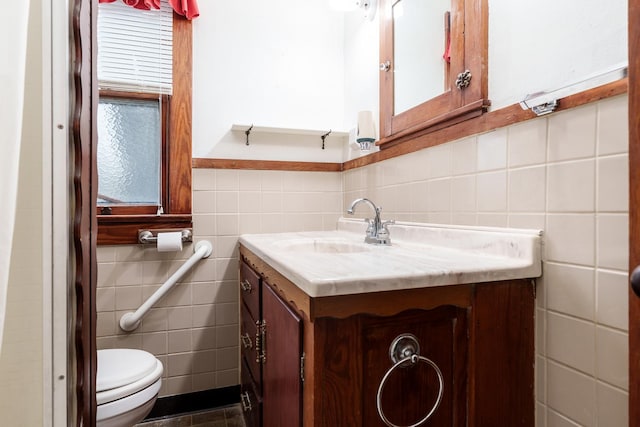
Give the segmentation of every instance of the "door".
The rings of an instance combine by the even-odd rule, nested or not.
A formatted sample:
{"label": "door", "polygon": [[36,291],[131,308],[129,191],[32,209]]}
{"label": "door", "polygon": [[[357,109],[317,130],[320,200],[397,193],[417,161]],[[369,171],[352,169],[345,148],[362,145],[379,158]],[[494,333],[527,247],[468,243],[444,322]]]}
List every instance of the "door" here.
{"label": "door", "polygon": [[[629,0],[628,26],[629,54],[629,160],[630,183],[629,206],[629,269],[631,273],[640,264],[640,166],[640,104],[640,55],[640,28],[637,24],[640,20],[640,0]],[[629,295],[629,427],[640,427],[640,297],[630,288]]]}
{"label": "door", "polygon": [[94,80],[95,75],[95,47],[94,30],[97,26],[97,2],[86,0],[74,0],[69,7],[71,11],[72,35],[75,48],[72,52],[70,68],[75,85],[71,98],[70,130],[70,154],[72,158],[69,182],[73,185],[70,195],[73,207],[70,213],[72,252],[70,257],[75,268],[72,274],[74,278],[70,295],[75,302],[73,327],[69,339],[73,347],[70,363],[75,365],[75,373],[69,372],[76,382],[72,386],[76,402],[75,413],[69,412],[71,419],[75,419],[75,426],[95,426],[96,405],[95,388],[97,367],[95,287],[97,280],[96,244],[97,234],[97,222],[95,212],[97,196],[97,180],[96,155],[97,129],[94,125],[97,108],[97,85]]}
{"label": "door", "polygon": [[264,325],[262,386],[263,410],[263,427],[301,426],[302,402],[301,358],[302,352],[302,323],[300,317],[281,300],[267,283],[263,281],[262,288],[262,304]]}

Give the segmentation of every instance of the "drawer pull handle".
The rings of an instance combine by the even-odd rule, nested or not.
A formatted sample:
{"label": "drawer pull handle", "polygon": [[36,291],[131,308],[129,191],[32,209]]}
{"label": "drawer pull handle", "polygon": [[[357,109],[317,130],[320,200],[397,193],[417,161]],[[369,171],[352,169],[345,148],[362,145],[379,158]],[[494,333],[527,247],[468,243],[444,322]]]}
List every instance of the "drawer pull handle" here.
{"label": "drawer pull handle", "polygon": [[251,349],[253,346],[251,338],[249,334],[247,333],[243,334],[245,335],[241,335],[241,340],[244,348],[247,349]]}
{"label": "drawer pull handle", "polygon": [[246,279],[241,281],[241,286],[242,290],[249,293],[252,291],[252,287],[251,283],[247,280]]}
{"label": "drawer pull handle", "polygon": [[248,392],[244,391],[246,392],[241,393],[241,402],[243,409],[244,412],[250,412],[252,409],[251,400]]}
{"label": "drawer pull handle", "polygon": [[257,364],[264,364],[266,360],[265,346],[266,332],[266,321],[256,321],[256,329],[255,344],[256,358],[255,360]]}

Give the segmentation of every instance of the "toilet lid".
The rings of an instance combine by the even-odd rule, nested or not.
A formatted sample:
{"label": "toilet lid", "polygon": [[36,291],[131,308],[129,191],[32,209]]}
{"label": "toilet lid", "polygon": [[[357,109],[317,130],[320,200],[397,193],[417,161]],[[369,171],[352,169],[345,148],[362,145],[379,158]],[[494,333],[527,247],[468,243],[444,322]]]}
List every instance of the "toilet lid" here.
{"label": "toilet lid", "polygon": [[158,360],[151,354],[143,350],[131,349],[106,349],[97,351],[96,393],[116,388],[122,387],[135,382],[153,373],[157,369]]}

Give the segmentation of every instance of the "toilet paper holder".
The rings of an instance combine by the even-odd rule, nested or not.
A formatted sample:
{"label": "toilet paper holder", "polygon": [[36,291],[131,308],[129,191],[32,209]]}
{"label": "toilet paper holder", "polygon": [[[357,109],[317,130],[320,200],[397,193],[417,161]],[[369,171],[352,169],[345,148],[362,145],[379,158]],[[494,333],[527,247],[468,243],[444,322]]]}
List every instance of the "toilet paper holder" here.
{"label": "toilet paper holder", "polygon": [[192,229],[184,229],[180,230],[172,229],[160,229],[150,230],[144,229],[146,230],[138,230],[138,242],[144,244],[157,244],[157,234],[160,233],[181,231],[181,238],[183,243],[192,242]]}

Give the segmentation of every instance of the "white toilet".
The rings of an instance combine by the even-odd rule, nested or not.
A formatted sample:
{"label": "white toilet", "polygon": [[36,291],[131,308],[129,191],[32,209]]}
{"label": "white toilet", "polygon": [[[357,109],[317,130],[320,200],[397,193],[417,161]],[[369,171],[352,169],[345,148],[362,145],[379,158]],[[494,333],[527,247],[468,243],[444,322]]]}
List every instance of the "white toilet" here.
{"label": "white toilet", "polygon": [[143,420],[151,410],[157,398],[160,389],[163,364],[151,354],[145,351],[133,349],[106,349],[97,351],[96,397],[97,401],[97,410],[96,421],[97,427],[130,427]]}

